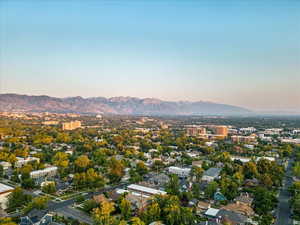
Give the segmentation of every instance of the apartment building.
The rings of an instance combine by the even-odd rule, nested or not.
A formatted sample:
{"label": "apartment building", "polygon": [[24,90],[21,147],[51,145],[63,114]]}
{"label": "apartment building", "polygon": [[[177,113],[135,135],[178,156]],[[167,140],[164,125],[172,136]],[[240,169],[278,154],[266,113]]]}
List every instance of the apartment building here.
{"label": "apartment building", "polygon": [[231,140],[236,143],[248,143],[255,142],[256,140],[256,135],[245,136],[241,136],[233,135],[235,136],[231,136]]}
{"label": "apartment building", "polygon": [[190,125],[192,126],[187,126],[186,130],[187,136],[202,136],[206,135],[206,128],[204,127],[199,126],[195,125]]}
{"label": "apartment building", "polygon": [[188,177],[191,171],[191,168],[183,168],[172,166],[168,168],[169,173],[178,175],[180,177]]}
{"label": "apartment building", "polygon": [[30,172],[30,177],[34,179],[37,179],[47,177],[52,177],[56,175],[57,173],[58,168],[55,166],[51,166],[53,167],[49,167],[41,170],[37,170]]}
{"label": "apartment building", "polygon": [[74,121],[62,123],[62,129],[65,130],[73,130],[81,127],[81,122],[77,120],[75,121]]}

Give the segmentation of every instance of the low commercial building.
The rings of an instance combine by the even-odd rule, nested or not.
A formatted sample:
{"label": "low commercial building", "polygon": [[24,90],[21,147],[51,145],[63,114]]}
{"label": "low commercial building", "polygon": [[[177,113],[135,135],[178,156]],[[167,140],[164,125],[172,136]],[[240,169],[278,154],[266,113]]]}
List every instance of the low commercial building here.
{"label": "low commercial building", "polygon": [[14,190],[14,188],[5,184],[1,183],[0,184],[0,208],[5,209],[7,208],[8,195]]}
{"label": "low commercial building", "polygon": [[141,194],[147,195],[150,196],[158,194],[164,195],[167,194],[165,191],[163,191],[147,187],[139,185],[133,184],[127,186],[127,190],[131,192],[135,192]]}

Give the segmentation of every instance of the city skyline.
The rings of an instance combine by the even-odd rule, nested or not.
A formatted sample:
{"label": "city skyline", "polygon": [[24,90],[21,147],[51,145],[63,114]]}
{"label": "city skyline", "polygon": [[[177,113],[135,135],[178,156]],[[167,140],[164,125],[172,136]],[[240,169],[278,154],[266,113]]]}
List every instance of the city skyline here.
{"label": "city skyline", "polygon": [[254,110],[289,111],[300,112],[300,24],[300,3],[295,1],[260,2],[254,1],[225,1],[221,3],[214,1],[197,2],[193,1],[154,1],[150,3],[145,1],[82,2],[78,1],[51,1],[47,2],[23,1],[1,1],[0,6],[0,93],[13,93],[33,95],[46,95],[58,97],[78,96],[87,97],[98,97],[129,96],[143,98],[155,98],[171,101],[207,101],[241,106]]}

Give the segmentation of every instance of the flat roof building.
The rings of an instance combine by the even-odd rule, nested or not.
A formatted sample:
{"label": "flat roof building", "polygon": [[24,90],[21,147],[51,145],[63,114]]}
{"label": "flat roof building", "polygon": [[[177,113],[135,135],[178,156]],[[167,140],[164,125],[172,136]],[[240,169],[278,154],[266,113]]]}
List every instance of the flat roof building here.
{"label": "flat roof building", "polygon": [[137,192],[141,194],[150,195],[150,196],[153,195],[159,194],[163,195],[168,194],[164,191],[163,191],[147,187],[139,185],[133,184],[129,185],[128,184],[127,189],[130,191]]}
{"label": "flat roof building", "polygon": [[14,188],[5,184],[1,183],[0,184],[0,208],[5,209],[7,208],[8,195],[14,190]]}

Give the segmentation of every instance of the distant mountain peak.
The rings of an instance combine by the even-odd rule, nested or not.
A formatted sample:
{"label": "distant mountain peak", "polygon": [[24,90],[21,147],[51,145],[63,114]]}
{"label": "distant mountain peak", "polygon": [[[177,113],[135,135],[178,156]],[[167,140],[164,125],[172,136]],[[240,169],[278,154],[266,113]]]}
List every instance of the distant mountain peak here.
{"label": "distant mountain peak", "polygon": [[186,101],[165,101],[154,98],[146,98],[124,97],[122,96],[109,98],[97,97],[84,98],[80,96],[61,98],[52,97],[44,95],[36,96],[13,94],[0,94],[0,111],[11,111],[34,112],[52,112],[63,113],[70,112],[95,114],[100,113],[104,113],[142,115],[233,115],[250,113],[250,110],[240,107],[230,105],[201,101],[194,102]]}

